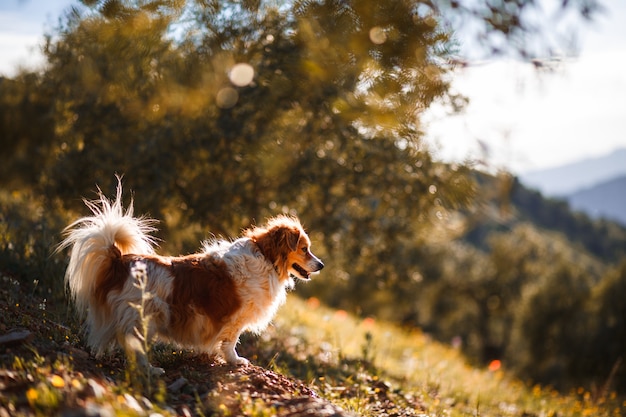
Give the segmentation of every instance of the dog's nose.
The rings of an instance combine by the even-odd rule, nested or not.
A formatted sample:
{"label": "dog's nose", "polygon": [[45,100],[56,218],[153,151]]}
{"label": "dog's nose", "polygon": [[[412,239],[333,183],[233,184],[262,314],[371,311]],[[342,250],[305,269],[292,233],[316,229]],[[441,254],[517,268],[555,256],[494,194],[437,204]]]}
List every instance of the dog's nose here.
{"label": "dog's nose", "polygon": [[322,262],[318,260],[317,263],[317,271],[318,271],[324,268],[324,266],[323,262]]}

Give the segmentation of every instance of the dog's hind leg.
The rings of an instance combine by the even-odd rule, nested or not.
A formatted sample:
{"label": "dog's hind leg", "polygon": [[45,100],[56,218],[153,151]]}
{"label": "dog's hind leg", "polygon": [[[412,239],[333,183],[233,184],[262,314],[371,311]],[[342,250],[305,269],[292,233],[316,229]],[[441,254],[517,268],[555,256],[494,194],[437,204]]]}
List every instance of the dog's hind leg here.
{"label": "dog's hind leg", "polygon": [[152,376],[162,376],[166,371],[162,368],[151,365],[144,345],[138,336],[134,334],[126,334],[122,345],[124,349],[127,360],[134,363],[141,372],[148,373]]}

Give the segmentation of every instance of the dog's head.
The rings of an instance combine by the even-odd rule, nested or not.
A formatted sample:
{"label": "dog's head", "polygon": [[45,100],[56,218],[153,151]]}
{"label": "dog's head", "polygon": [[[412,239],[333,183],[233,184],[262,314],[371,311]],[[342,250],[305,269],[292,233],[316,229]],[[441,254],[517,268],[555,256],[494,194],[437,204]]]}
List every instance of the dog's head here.
{"label": "dog's head", "polygon": [[281,280],[285,280],[292,276],[302,280],[309,280],[312,273],[320,271],[325,265],[310,250],[311,242],[297,218],[283,215],[269,219],[265,226],[248,229],[244,234],[257,244],[261,252],[274,266]]}

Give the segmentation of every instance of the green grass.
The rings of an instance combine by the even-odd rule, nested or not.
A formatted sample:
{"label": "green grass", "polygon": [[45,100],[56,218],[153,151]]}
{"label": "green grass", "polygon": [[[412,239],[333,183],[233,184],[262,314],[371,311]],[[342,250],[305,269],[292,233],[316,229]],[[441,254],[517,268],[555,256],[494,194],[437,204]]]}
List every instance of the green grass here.
{"label": "green grass", "polygon": [[[434,341],[418,330],[407,330],[392,324],[379,322],[371,318],[359,319],[343,311],[332,310],[323,306],[315,299],[304,301],[292,295],[276,317],[275,327],[272,331],[288,352],[292,352],[296,361],[310,364],[310,368],[296,372],[296,376],[305,378],[323,394],[346,408],[364,415],[377,415],[371,404],[372,389],[382,385],[376,381],[384,381],[385,390],[398,392],[404,397],[414,399],[422,408],[421,413],[431,416],[622,416],[626,407],[626,400],[611,392],[602,398],[594,398],[590,390],[582,387],[575,391],[564,395],[550,388],[527,384],[508,375],[505,367],[493,371],[470,366],[460,351]],[[353,397],[342,399],[341,392],[351,384],[361,385]],[[287,373],[292,372],[287,362],[277,370]],[[349,366],[354,360],[358,365]],[[347,372],[336,372],[344,368]]]}

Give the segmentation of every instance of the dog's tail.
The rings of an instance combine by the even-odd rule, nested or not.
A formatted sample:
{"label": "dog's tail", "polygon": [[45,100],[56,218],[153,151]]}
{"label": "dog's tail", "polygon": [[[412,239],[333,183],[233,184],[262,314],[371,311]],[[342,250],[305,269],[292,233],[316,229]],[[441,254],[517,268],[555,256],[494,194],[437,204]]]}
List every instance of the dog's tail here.
{"label": "dog's tail", "polygon": [[113,259],[129,253],[144,254],[154,254],[155,239],[149,234],[156,230],[152,225],[157,221],[143,217],[133,217],[133,200],[125,211],[122,204],[122,186],[119,180],[115,201],[108,200],[99,188],[99,198],[93,201],[84,200],[93,215],[84,217],[69,225],[64,231],[65,237],[56,250],[61,250],[71,247],[69,263],[66,271],[65,280],[70,295],[79,313],[84,314],[91,301],[95,295],[99,278],[102,274],[106,275]]}

